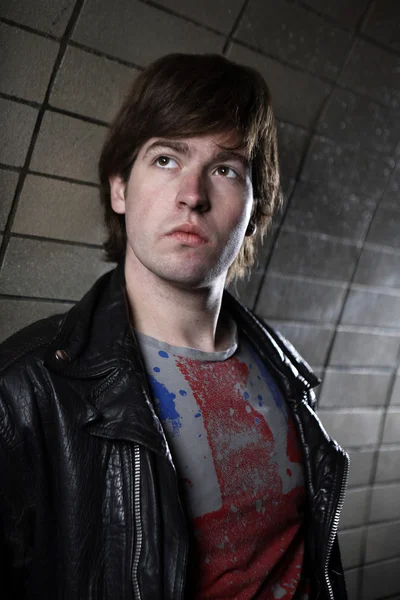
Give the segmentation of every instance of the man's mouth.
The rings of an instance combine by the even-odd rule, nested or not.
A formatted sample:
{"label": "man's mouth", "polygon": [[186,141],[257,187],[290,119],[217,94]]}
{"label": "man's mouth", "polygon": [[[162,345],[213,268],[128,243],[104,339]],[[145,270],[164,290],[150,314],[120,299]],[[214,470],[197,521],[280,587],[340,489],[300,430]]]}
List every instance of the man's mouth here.
{"label": "man's mouth", "polygon": [[208,241],[207,235],[205,233],[200,227],[188,223],[184,223],[173,228],[167,235],[175,239],[185,245],[194,246],[200,246],[206,244]]}

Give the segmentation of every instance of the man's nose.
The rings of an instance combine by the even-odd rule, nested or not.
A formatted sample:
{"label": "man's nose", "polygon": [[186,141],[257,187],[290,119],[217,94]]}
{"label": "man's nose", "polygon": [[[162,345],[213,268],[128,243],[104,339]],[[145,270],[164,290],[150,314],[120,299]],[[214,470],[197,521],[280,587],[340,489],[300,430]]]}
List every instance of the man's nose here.
{"label": "man's nose", "polygon": [[204,213],[209,207],[209,199],[207,191],[207,185],[205,179],[204,173],[200,172],[188,173],[181,179],[176,199],[178,206],[186,206],[193,210],[197,210]]}

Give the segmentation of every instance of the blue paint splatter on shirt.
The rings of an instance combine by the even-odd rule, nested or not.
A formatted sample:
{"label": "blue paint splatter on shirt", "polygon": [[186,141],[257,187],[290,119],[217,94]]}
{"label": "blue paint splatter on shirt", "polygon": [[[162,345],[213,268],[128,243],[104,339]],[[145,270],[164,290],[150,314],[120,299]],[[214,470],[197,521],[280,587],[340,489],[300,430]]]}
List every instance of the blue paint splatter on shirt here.
{"label": "blue paint splatter on shirt", "polygon": [[172,435],[175,436],[179,435],[179,430],[182,426],[180,414],[177,412],[174,400],[177,396],[168,390],[165,385],[157,381],[154,377],[150,376],[149,379],[153,392],[158,404],[158,408],[159,416],[162,422],[169,421],[172,427]]}
{"label": "blue paint splatter on shirt", "polygon": [[286,405],[283,400],[282,394],[277,385],[275,381],[257,353],[254,349],[251,344],[246,344],[247,347],[251,355],[259,370],[264,381],[269,388],[271,392],[274,401],[276,405],[281,411],[285,416],[287,420],[288,414]]}
{"label": "blue paint splatter on shirt", "polygon": [[186,391],[182,389],[183,390],[179,390],[179,394],[182,396],[186,396],[187,394],[187,392]]}
{"label": "blue paint splatter on shirt", "polygon": [[160,357],[167,358],[169,357],[168,353],[162,350],[161,349],[158,353]]}
{"label": "blue paint splatter on shirt", "polygon": [[243,395],[243,397],[246,401],[249,397],[249,396],[248,392],[244,392]]}
{"label": "blue paint splatter on shirt", "polygon": [[194,417],[197,418],[201,417],[201,412],[199,412],[195,414]]}
{"label": "blue paint splatter on shirt", "polygon": [[160,368],[158,367],[154,367],[153,370],[154,371],[158,373],[159,371],[160,373]]}

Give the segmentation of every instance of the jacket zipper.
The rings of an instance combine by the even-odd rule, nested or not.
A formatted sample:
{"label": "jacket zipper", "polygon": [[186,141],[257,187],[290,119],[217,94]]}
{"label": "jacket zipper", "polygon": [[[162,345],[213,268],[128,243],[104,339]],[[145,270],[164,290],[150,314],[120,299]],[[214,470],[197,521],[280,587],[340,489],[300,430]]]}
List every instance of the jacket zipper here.
{"label": "jacket zipper", "polygon": [[349,461],[346,461],[344,473],[342,478],[341,487],[339,498],[337,505],[329,538],[327,548],[327,550],[324,568],[324,575],[326,583],[328,588],[330,600],[334,600],[334,596],[332,586],[330,581],[328,572],[330,556],[337,531],[338,528],[340,515],[344,502],[347,486],[349,470]]}
{"label": "jacket zipper", "polygon": [[140,455],[140,449],[138,444],[134,444],[134,511],[135,531],[136,535],[134,553],[132,571],[132,576],[134,596],[134,600],[141,600],[140,590],[138,580],[138,569],[143,537],[143,533],[141,521],[140,483],[141,474]]}

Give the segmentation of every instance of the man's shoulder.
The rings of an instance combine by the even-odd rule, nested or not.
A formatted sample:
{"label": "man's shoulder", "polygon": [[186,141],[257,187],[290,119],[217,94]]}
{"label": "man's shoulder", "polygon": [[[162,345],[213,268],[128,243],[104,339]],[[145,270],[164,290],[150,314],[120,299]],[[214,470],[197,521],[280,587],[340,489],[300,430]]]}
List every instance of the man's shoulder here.
{"label": "man's shoulder", "polygon": [[42,359],[51,343],[56,335],[65,317],[65,314],[58,314],[37,321],[18,331],[5,340],[0,345],[0,378],[4,377],[7,372],[13,367],[33,365]]}

